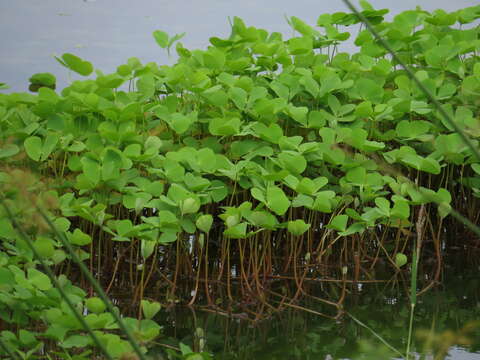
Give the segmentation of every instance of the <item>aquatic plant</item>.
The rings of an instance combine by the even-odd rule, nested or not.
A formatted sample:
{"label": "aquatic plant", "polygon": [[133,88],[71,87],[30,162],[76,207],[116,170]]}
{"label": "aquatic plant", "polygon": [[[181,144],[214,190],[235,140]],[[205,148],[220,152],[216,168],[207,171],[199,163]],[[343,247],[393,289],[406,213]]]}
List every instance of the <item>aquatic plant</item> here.
{"label": "aquatic plant", "polygon": [[[396,15],[391,23],[383,20],[388,10],[375,10],[364,0],[362,14],[433,98],[429,97],[368,30],[361,27],[354,43],[360,48],[354,55],[340,52],[341,43],[351,36],[344,29],[361,21],[355,13],[322,14],[314,28],[295,17],[288,18],[296,36],[285,40],[281,34],[249,26],[235,16],[229,38],[212,37],[206,50],[187,50],[179,41],[183,35],[171,37],[160,31],[153,32],[156,43],[169,51],[176,42],[177,64],[162,66],[132,58],[110,75],[96,70],[96,78],[73,82],[60,92],[55,92],[55,76],[44,72],[30,78],[32,93],[0,94],[0,186],[4,208],[0,208],[0,297],[0,317],[8,328],[0,336],[5,351],[21,351],[25,358],[58,341],[58,357],[83,351],[86,358],[96,337],[112,358],[136,349],[139,357],[162,331],[153,318],[163,304],[202,302],[213,307],[245,308],[252,303],[261,304],[265,312],[298,306],[297,299],[308,294],[309,282],[336,280],[341,288],[336,297],[317,298],[340,316],[347,285],[369,277],[379,262],[389,263],[395,271],[412,262],[415,269],[425,250],[436,259],[432,280],[420,293],[431,287],[441,276],[442,232],[455,223],[446,218],[454,209],[477,224],[480,181],[478,97],[480,91],[479,28],[467,26],[480,17],[480,6],[454,12],[414,10]],[[125,320],[125,331],[119,332],[114,310],[100,286],[121,304],[123,296],[136,307]],[[93,64],[72,54],[64,54],[56,60],[71,71],[87,77],[94,73]],[[282,280],[294,280],[296,287],[292,292],[281,287]],[[58,284],[40,268],[42,263],[56,273]],[[80,264],[85,264],[100,284],[95,286]],[[85,312],[86,328],[74,317]],[[468,247],[468,237],[452,240]],[[259,319],[262,313],[250,311],[247,315]],[[130,332],[136,341],[126,341]],[[92,337],[83,336],[90,327]],[[68,306],[69,298],[77,311]]]}

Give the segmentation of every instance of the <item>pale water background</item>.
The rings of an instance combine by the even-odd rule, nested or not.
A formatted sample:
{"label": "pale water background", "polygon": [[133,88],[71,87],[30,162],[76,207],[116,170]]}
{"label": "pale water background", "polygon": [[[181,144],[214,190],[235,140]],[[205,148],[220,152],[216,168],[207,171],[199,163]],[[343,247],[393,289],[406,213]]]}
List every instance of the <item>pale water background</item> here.
{"label": "pale water background", "polygon": [[[106,73],[114,72],[117,66],[125,63],[129,57],[136,56],[143,62],[155,61],[162,64],[172,63],[175,58],[168,58],[166,52],[157,46],[152,36],[153,31],[158,29],[172,34],[186,32],[186,36],[181,40],[186,48],[204,48],[209,45],[208,40],[211,36],[227,37],[230,31],[228,17],[239,16],[249,25],[263,28],[269,31],[278,31],[288,35],[292,33],[284,16],[297,16],[313,26],[319,14],[340,11],[348,11],[341,0],[245,0],[241,1],[223,0],[179,0],[175,1],[151,0],[0,0],[0,82],[5,82],[11,87],[8,91],[27,91],[29,77],[36,72],[51,72],[57,76],[59,88],[64,87],[69,82],[69,72],[54,60],[53,56],[71,52],[93,63],[94,67]],[[399,12],[420,6],[429,11],[440,8],[450,11],[479,4],[474,0],[370,0],[374,7],[391,9],[388,18]],[[70,79],[77,79],[74,74]]]}

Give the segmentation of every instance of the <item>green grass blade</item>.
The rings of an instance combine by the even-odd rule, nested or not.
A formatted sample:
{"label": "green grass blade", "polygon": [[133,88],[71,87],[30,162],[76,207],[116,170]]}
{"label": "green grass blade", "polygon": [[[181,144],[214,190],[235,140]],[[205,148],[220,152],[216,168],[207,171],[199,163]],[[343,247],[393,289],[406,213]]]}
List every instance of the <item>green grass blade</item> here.
{"label": "green grass blade", "polygon": [[416,305],[417,293],[417,282],[418,262],[418,258],[417,249],[416,245],[413,251],[412,262],[411,278],[410,291],[410,308],[409,327],[407,343],[406,356],[406,360],[408,360],[410,355],[410,350],[413,331],[413,324],[414,310]]}
{"label": "green grass blade", "polygon": [[368,330],[379,340],[386,346],[391,350],[402,357],[403,359],[404,355],[401,352],[391,345],[380,335],[367,325],[348,312],[344,312],[358,324]]}
{"label": "green grass blade", "polygon": [[417,274],[418,262],[417,251],[418,250],[414,249],[412,259],[411,281],[410,297],[410,301],[411,305],[416,305],[416,297],[417,291],[416,293],[417,281]]}

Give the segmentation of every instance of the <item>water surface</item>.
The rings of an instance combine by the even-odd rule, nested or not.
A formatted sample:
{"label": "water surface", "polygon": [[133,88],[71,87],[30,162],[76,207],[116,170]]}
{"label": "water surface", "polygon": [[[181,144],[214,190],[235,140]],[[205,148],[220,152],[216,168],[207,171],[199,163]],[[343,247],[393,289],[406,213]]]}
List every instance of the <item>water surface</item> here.
{"label": "water surface", "polygon": [[[174,345],[181,341],[199,350],[199,332],[205,341],[205,350],[214,353],[215,359],[226,360],[234,359],[239,360],[261,359],[270,360],[308,360],[401,359],[386,347],[367,329],[361,326],[347,315],[337,321],[324,318],[303,311],[287,310],[259,323],[255,323],[191,309],[174,308],[169,312],[164,312],[166,317],[162,320],[166,323],[164,342]],[[480,321],[480,281],[477,268],[469,272],[460,268],[458,274],[446,278],[442,285],[420,297],[415,311],[414,322],[414,340],[412,348],[417,354],[417,359],[434,360],[432,353],[428,348],[425,334],[431,333],[438,345],[445,345],[449,354],[445,359],[460,360],[480,360],[480,322],[466,337],[470,340],[470,344],[459,344],[460,336],[466,327]],[[401,353],[405,352],[407,339],[410,307],[405,285],[399,282],[364,285],[358,288],[357,294],[348,296],[344,309],[373,330]],[[328,312],[328,306],[313,302],[307,302],[301,305],[320,312]]]}
{"label": "water surface", "polygon": [[[95,67],[107,73],[112,72],[130,57],[137,56],[144,62],[155,61],[162,64],[171,63],[174,59],[169,59],[164,51],[156,45],[151,35],[154,30],[160,29],[172,34],[186,32],[186,36],[182,41],[187,48],[205,48],[208,44],[208,39],[213,36],[229,36],[228,16],[240,16],[248,24],[289,35],[291,31],[284,17],[295,15],[314,25],[319,14],[346,10],[342,1],[295,0],[234,1],[230,0],[186,0],[176,1],[154,0],[139,0],[134,2],[127,0],[0,0],[0,31],[1,35],[0,81],[11,85],[10,91],[27,91],[29,77],[36,72],[51,72],[57,76],[60,89],[77,76],[70,74],[54,60],[53,55],[71,52],[92,62]],[[376,8],[389,8],[391,13],[387,18],[401,11],[414,8],[418,5],[427,10],[442,8],[450,11],[479,4],[474,0],[458,0],[454,1],[440,0],[370,0]]]}

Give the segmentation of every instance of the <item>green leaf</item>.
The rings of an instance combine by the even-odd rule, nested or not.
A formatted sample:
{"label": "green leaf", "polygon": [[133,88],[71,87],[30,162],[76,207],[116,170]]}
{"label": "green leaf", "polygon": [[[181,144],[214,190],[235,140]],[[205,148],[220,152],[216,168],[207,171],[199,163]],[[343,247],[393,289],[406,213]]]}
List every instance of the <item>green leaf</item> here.
{"label": "green leaf", "polygon": [[86,157],[82,157],[81,161],[80,159],[82,165],[83,173],[91,184],[94,186],[99,183],[101,176],[101,169],[100,164],[96,161],[90,158]]}
{"label": "green leaf", "polygon": [[3,237],[7,239],[14,239],[16,236],[16,232],[13,227],[9,219],[7,218],[0,218],[0,237]]}
{"label": "green leaf", "polygon": [[33,85],[37,85],[49,87],[54,88],[56,84],[56,79],[54,75],[50,73],[36,73],[30,77],[29,82]]}
{"label": "green leaf", "polygon": [[61,56],[61,58],[55,57],[58,62],[73,71],[81,75],[86,76],[90,75],[93,71],[93,67],[91,63],[80,58],[70,53],[66,53]]}
{"label": "green leaf", "polygon": [[17,145],[13,144],[7,144],[2,148],[0,148],[0,159],[4,158],[8,158],[13,156],[19,153],[20,149]]}
{"label": "green leaf", "polygon": [[228,94],[230,98],[234,103],[240,110],[244,110],[247,103],[247,93],[244,89],[237,87],[233,87],[229,89]]}
{"label": "green leaf", "polygon": [[216,155],[211,148],[203,148],[197,151],[197,161],[198,165],[202,170],[203,171],[207,173],[211,173],[217,170],[217,159]]}
{"label": "green leaf", "polygon": [[307,36],[316,36],[318,35],[318,31],[317,31],[313,28],[304,22],[300,19],[294,16],[293,16],[289,19],[292,27],[301,34]]}
{"label": "green leaf", "polygon": [[144,99],[147,99],[153,96],[155,92],[155,81],[154,76],[150,73],[149,73],[141,75],[138,79],[136,84],[138,91],[142,94]]}
{"label": "green leaf", "polygon": [[130,219],[127,219],[123,220],[119,220],[110,222],[113,223],[115,228],[117,232],[120,237],[129,237],[135,234],[136,232],[132,223]]}
{"label": "green leaf", "polygon": [[359,0],[359,3],[363,10],[374,10],[373,6],[367,1],[365,0]]}
{"label": "green leaf", "polygon": [[299,219],[296,220],[288,222],[287,228],[289,232],[296,236],[299,236],[306,232],[310,227],[311,226],[310,224],[306,224],[303,220]]}
{"label": "green leaf", "polygon": [[348,221],[348,216],[346,215],[338,215],[334,217],[327,226],[329,228],[342,232],[346,230],[346,226]]}
{"label": "green leaf", "polygon": [[292,207],[305,207],[309,209],[313,208],[314,200],[309,196],[302,194],[298,194],[292,201]]}
{"label": "green leaf", "polygon": [[67,349],[75,347],[80,348],[84,348],[90,344],[92,339],[83,335],[71,335],[66,339],[62,342],[60,344],[61,347]]}
{"label": "green leaf", "polygon": [[277,144],[283,135],[283,131],[282,129],[278,124],[274,123],[267,126],[263,123],[257,122],[258,123],[254,123],[252,127],[256,134],[262,139],[268,141],[272,143]]}
{"label": "green leaf", "polygon": [[374,111],[373,110],[371,101],[364,101],[357,105],[355,109],[354,114],[357,118],[367,118],[373,115]]}
{"label": "green leaf", "polygon": [[197,228],[206,233],[208,233],[210,230],[213,223],[213,219],[212,215],[208,214],[204,214],[206,215],[202,215],[196,220],[196,224]]}
{"label": "green leaf", "polygon": [[391,216],[406,220],[410,217],[410,207],[407,200],[399,196],[393,196],[392,198],[394,202],[394,206],[391,210]]}
{"label": "green leaf", "polygon": [[151,319],[159,312],[161,308],[161,304],[158,302],[151,302],[146,300],[142,300],[141,303],[143,313],[146,319]]}
{"label": "green leaf", "polygon": [[34,243],[34,246],[37,251],[41,257],[45,258],[49,258],[53,256],[54,252],[54,244],[52,240],[48,238],[41,236],[40,235]]}
{"label": "green leaf", "polygon": [[268,208],[274,212],[278,215],[282,215],[286,213],[290,205],[290,201],[281,188],[274,185],[267,188],[266,199],[267,204]]}
{"label": "green leaf", "polygon": [[28,276],[27,276],[30,283],[40,290],[44,291],[48,290],[52,288],[52,285],[50,280],[48,276],[34,268],[29,268],[27,271]]}
{"label": "green leaf", "polygon": [[365,230],[366,226],[362,223],[356,222],[351,225],[344,231],[338,233],[338,235],[343,236],[343,237],[352,235],[356,233],[361,233]]}
{"label": "green leaf", "polygon": [[375,81],[367,78],[360,78],[355,84],[353,89],[356,93],[356,97],[357,96],[367,101],[374,103],[381,103],[383,98],[384,92],[382,85]]}
{"label": "green leaf", "polygon": [[311,36],[305,36],[301,37],[298,37],[289,39],[288,42],[288,47],[291,55],[296,55],[307,54],[311,52],[313,48],[313,40]]}
{"label": "green leaf", "polygon": [[267,211],[252,211],[252,212],[245,215],[245,218],[253,225],[257,227],[273,230],[277,228],[278,222],[275,216],[270,213]]}
{"label": "green leaf", "polygon": [[316,197],[313,205],[313,209],[317,211],[328,213],[332,212],[332,205],[331,198],[332,200],[335,196],[335,192],[327,190],[328,191],[323,191],[318,193]]}
{"label": "green leaf", "polygon": [[426,102],[422,101],[411,101],[411,106],[410,110],[415,113],[423,115],[431,112],[432,110]]}
{"label": "green leaf", "polygon": [[308,76],[304,76],[300,79],[300,83],[304,86],[306,91],[312,95],[312,97],[317,98],[320,92],[320,87],[317,81],[312,78],[314,77]]}
{"label": "green leaf", "polygon": [[375,203],[380,212],[383,215],[387,217],[391,216],[390,215],[390,204],[388,200],[382,197],[380,197],[375,199]]}
{"label": "green leaf", "polygon": [[480,164],[478,163],[473,163],[475,164],[471,164],[472,169],[474,170],[476,174],[480,175]]}
{"label": "green leaf", "polygon": [[353,184],[357,185],[361,185],[365,184],[366,180],[366,169],[363,167],[358,166],[348,171],[346,175],[346,179]]}
{"label": "green leaf", "polygon": [[267,202],[266,198],[265,197],[264,191],[261,190],[261,189],[254,187],[250,189],[250,191],[253,198],[254,198],[262,203],[266,204]]}
{"label": "green leaf", "polygon": [[25,150],[28,156],[35,161],[39,161],[42,154],[42,143],[41,139],[37,136],[32,136],[27,138],[24,142],[24,144]]}
{"label": "green leaf", "polygon": [[125,64],[124,64],[117,67],[117,73],[121,76],[123,77],[127,77],[132,73],[132,69],[129,65]]}
{"label": "green leaf", "polygon": [[395,257],[395,262],[396,266],[400,268],[401,267],[405,265],[408,261],[407,256],[405,254],[401,253],[397,253]]}
{"label": "green leaf", "polygon": [[327,121],[325,117],[322,112],[315,110],[309,112],[308,117],[308,127],[311,128],[318,129],[323,128],[326,124]]}
{"label": "green leaf", "polygon": [[285,169],[295,174],[300,174],[304,172],[307,166],[307,162],[303,156],[298,153],[290,151],[284,151],[278,155],[280,161]]}
{"label": "green leaf", "polygon": [[414,139],[418,138],[422,135],[427,133],[431,127],[431,123],[422,120],[418,121],[414,121],[402,120],[397,124],[396,129],[397,136],[408,139]]}
{"label": "green leaf", "polygon": [[36,338],[33,332],[27,330],[21,329],[19,331],[18,338],[22,344],[23,345],[32,347],[36,345],[38,343]]}
{"label": "green leaf", "polygon": [[91,297],[85,301],[85,304],[88,310],[93,313],[97,314],[101,313],[105,311],[106,307],[105,303],[100,298],[96,297]]}
{"label": "green leaf", "polygon": [[155,40],[160,47],[166,49],[169,43],[169,37],[167,33],[163,31],[157,30],[153,32],[153,36]]}
{"label": "green leaf", "polygon": [[289,114],[294,120],[303,125],[307,125],[307,120],[308,108],[306,107],[297,107],[292,105],[288,107],[288,112]]}
{"label": "green leaf", "polygon": [[180,202],[180,209],[182,213],[183,214],[187,214],[196,213],[200,208],[200,200],[196,197],[189,197],[184,200]]}
{"label": "green leaf", "polygon": [[42,150],[41,161],[45,161],[48,157],[53,151],[59,140],[59,136],[55,134],[49,134],[45,139],[44,144],[43,142]]}
{"label": "green leaf", "polygon": [[209,131],[212,135],[227,136],[239,134],[241,122],[239,118],[235,117],[231,118],[216,118],[210,119],[209,124]]}
{"label": "green leaf", "polygon": [[169,122],[172,129],[178,134],[182,134],[186,132],[190,127],[193,122],[191,117],[179,113],[175,113],[170,116],[170,120]]}
{"label": "green leaf", "polygon": [[177,240],[177,231],[172,229],[167,229],[161,234],[159,239],[159,243],[165,244],[173,242]]}
{"label": "green leaf", "polygon": [[152,255],[154,251],[156,246],[156,242],[151,240],[143,240],[142,238],[141,243],[141,255],[143,258],[145,260]]}
{"label": "green leaf", "polygon": [[224,231],[224,235],[230,238],[237,239],[245,238],[246,237],[247,223],[243,222],[238,224],[237,224],[229,228]]}
{"label": "green leaf", "polygon": [[82,246],[90,244],[92,240],[90,236],[79,229],[78,228],[74,230],[73,234],[70,235],[70,241],[72,244]]}

